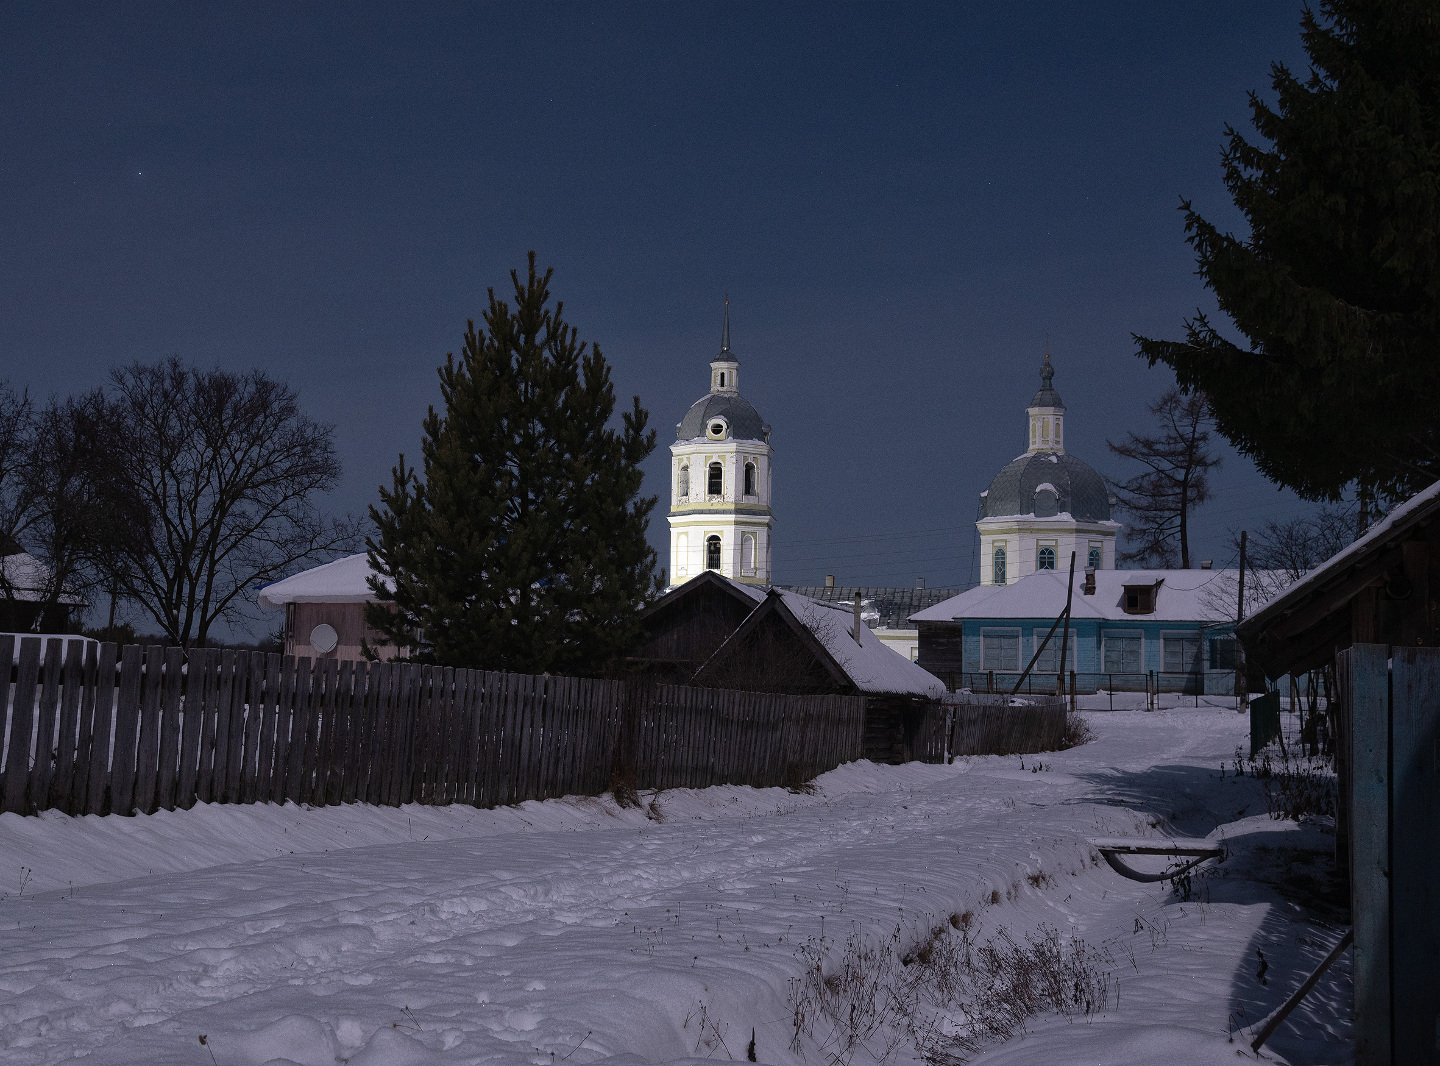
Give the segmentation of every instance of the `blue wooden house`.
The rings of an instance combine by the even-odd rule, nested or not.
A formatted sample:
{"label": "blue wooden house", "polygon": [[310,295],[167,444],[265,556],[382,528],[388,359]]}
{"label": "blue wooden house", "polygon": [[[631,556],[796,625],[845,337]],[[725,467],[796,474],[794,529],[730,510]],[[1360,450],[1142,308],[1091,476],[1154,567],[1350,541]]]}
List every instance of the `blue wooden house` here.
{"label": "blue wooden house", "polygon": [[[1234,634],[1240,577],[1237,570],[1100,570],[1075,575],[1070,624],[1063,671],[1075,674],[1077,691],[1158,689],[1162,691],[1225,693],[1233,691],[1236,650]],[[921,666],[946,680],[951,689],[1009,688],[1016,682],[1066,605],[1068,571],[1038,570],[1011,584],[978,586],[910,616],[918,628]],[[1061,669],[1062,623],[1031,670],[1036,691],[1054,691],[1054,678]],[[1259,574],[1255,585],[1273,584],[1269,574]]]}

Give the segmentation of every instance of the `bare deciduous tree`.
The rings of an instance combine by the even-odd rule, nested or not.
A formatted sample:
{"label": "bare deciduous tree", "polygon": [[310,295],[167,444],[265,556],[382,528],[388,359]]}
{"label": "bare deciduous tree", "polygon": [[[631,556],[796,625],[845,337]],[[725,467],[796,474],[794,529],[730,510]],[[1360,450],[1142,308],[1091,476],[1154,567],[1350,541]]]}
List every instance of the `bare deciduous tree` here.
{"label": "bare deciduous tree", "polygon": [[[1249,533],[1247,549],[1248,564],[1254,568],[1283,574],[1292,583],[1349,545],[1355,539],[1356,505],[1333,504],[1320,506],[1312,513],[1281,522],[1269,520],[1259,529]],[[1236,534],[1234,541],[1237,554],[1240,540]]]}
{"label": "bare deciduous tree", "polygon": [[1128,435],[1122,443],[1107,442],[1113,454],[1141,463],[1148,469],[1126,480],[1109,482],[1121,507],[1135,518],[1125,533],[1130,548],[1119,556],[1124,561],[1164,567],[1190,567],[1189,520],[1192,510],[1210,497],[1208,473],[1222,462],[1209,451],[1211,417],[1207,399],[1200,393],[1183,394],[1173,387],[1148,408],[1160,423],[1160,434],[1153,436]]}
{"label": "bare deciduous tree", "polygon": [[[104,580],[108,561],[134,525],[134,513],[124,492],[105,420],[105,404],[97,393],[50,403],[37,412],[28,397],[0,387],[0,539],[9,562],[0,568],[0,598],[10,602],[11,622],[38,631],[61,628],[70,607],[77,606]],[[23,549],[30,559],[18,555]]]}
{"label": "bare deciduous tree", "polygon": [[298,564],[356,547],[356,523],[322,516],[314,498],[333,487],[341,474],[330,426],[315,422],[300,410],[294,390],[257,370],[243,375],[219,369],[201,371],[172,358],[155,365],[134,364],[114,372],[105,397],[123,466],[125,488],[146,517],[118,575],[126,594],[141,605],[178,645],[204,644],[215,621],[245,613],[253,586],[285,575]]}

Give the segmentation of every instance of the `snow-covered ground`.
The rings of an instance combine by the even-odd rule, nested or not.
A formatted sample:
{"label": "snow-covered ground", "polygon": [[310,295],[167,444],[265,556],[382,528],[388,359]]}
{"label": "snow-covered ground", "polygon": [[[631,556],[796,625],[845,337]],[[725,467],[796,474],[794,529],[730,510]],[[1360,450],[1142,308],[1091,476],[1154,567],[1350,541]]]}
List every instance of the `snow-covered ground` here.
{"label": "snow-covered ground", "polygon": [[[1277,1006],[1339,936],[1296,905],[1313,887],[1330,839],[1318,831],[1268,819],[1255,781],[1219,773],[1248,735],[1248,718],[1230,709],[1193,708],[1089,714],[1097,740],[1077,749],[1033,758],[972,757],[948,766],[851,764],[820,777],[815,795],[733,787],[662,792],[637,812],[604,799],[565,799],[504,809],[214,806],[137,818],[0,817],[0,1059],[11,1066],[50,1063],[351,1064],[672,1062],[695,1058],[744,1060],[752,1034],[758,1062],[829,1063],[813,1037],[795,1047],[790,991],[807,944],[837,958],[851,933],[917,943],[952,914],[972,913],[980,942],[1006,929],[1016,938],[1047,924],[1104,952],[1119,998],[1090,1020],[1038,1015],[1021,1036],[989,1047],[972,1061],[1008,1064],[1229,1063],[1248,1051],[1249,1027]],[[1182,903],[1168,886],[1125,881],[1096,859],[1087,837],[1224,835],[1231,857],[1195,884],[1196,899]],[[1262,1053],[1262,1059],[1312,1063],[1349,1062],[1349,959],[1344,957]],[[903,1046],[890,1061],[914,1060]]]}

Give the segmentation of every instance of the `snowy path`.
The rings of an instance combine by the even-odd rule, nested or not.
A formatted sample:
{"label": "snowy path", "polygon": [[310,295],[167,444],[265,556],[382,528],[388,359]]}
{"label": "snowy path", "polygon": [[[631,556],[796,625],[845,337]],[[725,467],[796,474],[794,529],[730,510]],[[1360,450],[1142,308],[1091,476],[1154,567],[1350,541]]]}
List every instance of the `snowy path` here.
{"label": "snowy path", "polygon": [[[259,1064],[278,1058],[302,1064],[593,1062],[616,1054],[651,1063],[710,1057],[742,1059],[753,1027],[760,1062],[796,1062],[786,999],[799,945],[814,936],[924,929],[955,911],[976,910],[983,930],[1027,930],[1044,921],[1116,950],[1120,1006],[1090,1024],[1038,1018],[1027,1035],[990,1050],[980,1062],[1232,1062],[1240,1045],[1226,1039],[1236,1009],[1253,1021],[1285,996],[1284,976],[1327,948],[1323,932],[1300,944],[1272,894],[1248,881],[1205,905],[1178,904],[1164,887],[1131,884],[1094,865],[1085,837],[1154,834],[1156,815],[1179,833],[1202,835],[1224,820],[1263,842],[1285,826],[1256,815],[1253,782],[1218,779],[1247,725],[1243,715],[1207,710],[1091,715],[1099,740],[1043,759],[1044,772],[1021,770],[1019,758],[976,758],[950,767],[849,765],[822,777],[816,796],[732,788],[662,793],[656,820],[601,800],[554,801],[505,810],[211,808],[140,819],[0,818],[0,883],[27,868],[25,893],[0,899],[0,1045],[5,1063],[195,1063]],[[1324,1031],[1305,1040],[1291,1031],[1276,1047],[1312,1061],[1344,1061],[1345,1053]],[[1242,985],[1259,941],[1281,982]]]}

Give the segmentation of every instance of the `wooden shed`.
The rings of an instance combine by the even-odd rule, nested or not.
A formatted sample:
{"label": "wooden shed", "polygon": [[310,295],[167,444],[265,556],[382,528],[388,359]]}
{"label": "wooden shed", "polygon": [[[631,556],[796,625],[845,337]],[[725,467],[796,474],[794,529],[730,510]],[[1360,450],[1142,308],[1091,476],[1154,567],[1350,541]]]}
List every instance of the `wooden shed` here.
{"label": "wooden shed", "polygon": [[707,686],[793,694],[857,694],[866,698],[866,757],[878,761],[901,763],[915,757],[924,714],[945,692],[942,682],[883,643],[850,606],[823,602],[783,589],[760,590],[708,572],[670,592],[648,614],[649,633],[631,663],[650,673]]}
{"label": "wooden shed", "polygon": [[1248,657],[1272,677],[1314,669],[1334,670],[1333,700],[1328,710],[1335,728],[1337,785],[1336,851],[1338,864],[1349,873],[1354,945],[1356,1066],[1440,1062],[1440,827],[1440,574],[1440,485],[1439,481],[1394,510],[1356,542],[1301,579],[1240,625],[1236,631]]}
{"label": "wooden shed", "polygon": [[258,602],[263,609],[284,611],[284,654],[345,661],[360,661],[367,645],[383,660],[397,657],[398,649],[384,642],[384,638],[365,623],[366,603],[383,602],[369,585],[372,573],[366,554],[360,553],[318,566],[266,586],[260,591]]}
{"label": "wooden shed", "polygon": [[717,571],[708,570],[663,595],[645,613],[646,636],[627,661],[633,673],[669,683],[688,683],[695,673],[755,609],[765,596],[765,588],[728,580]]}
{"label": "wooden shed", "polygon": [[1440,647],[1440,607],[1440,485],[1439,481],[1394,510],[1357,541],[1296,582],[1236,628],[1247,658],[1272,678],[1333,665],[1337,653],[1353,644]]}

